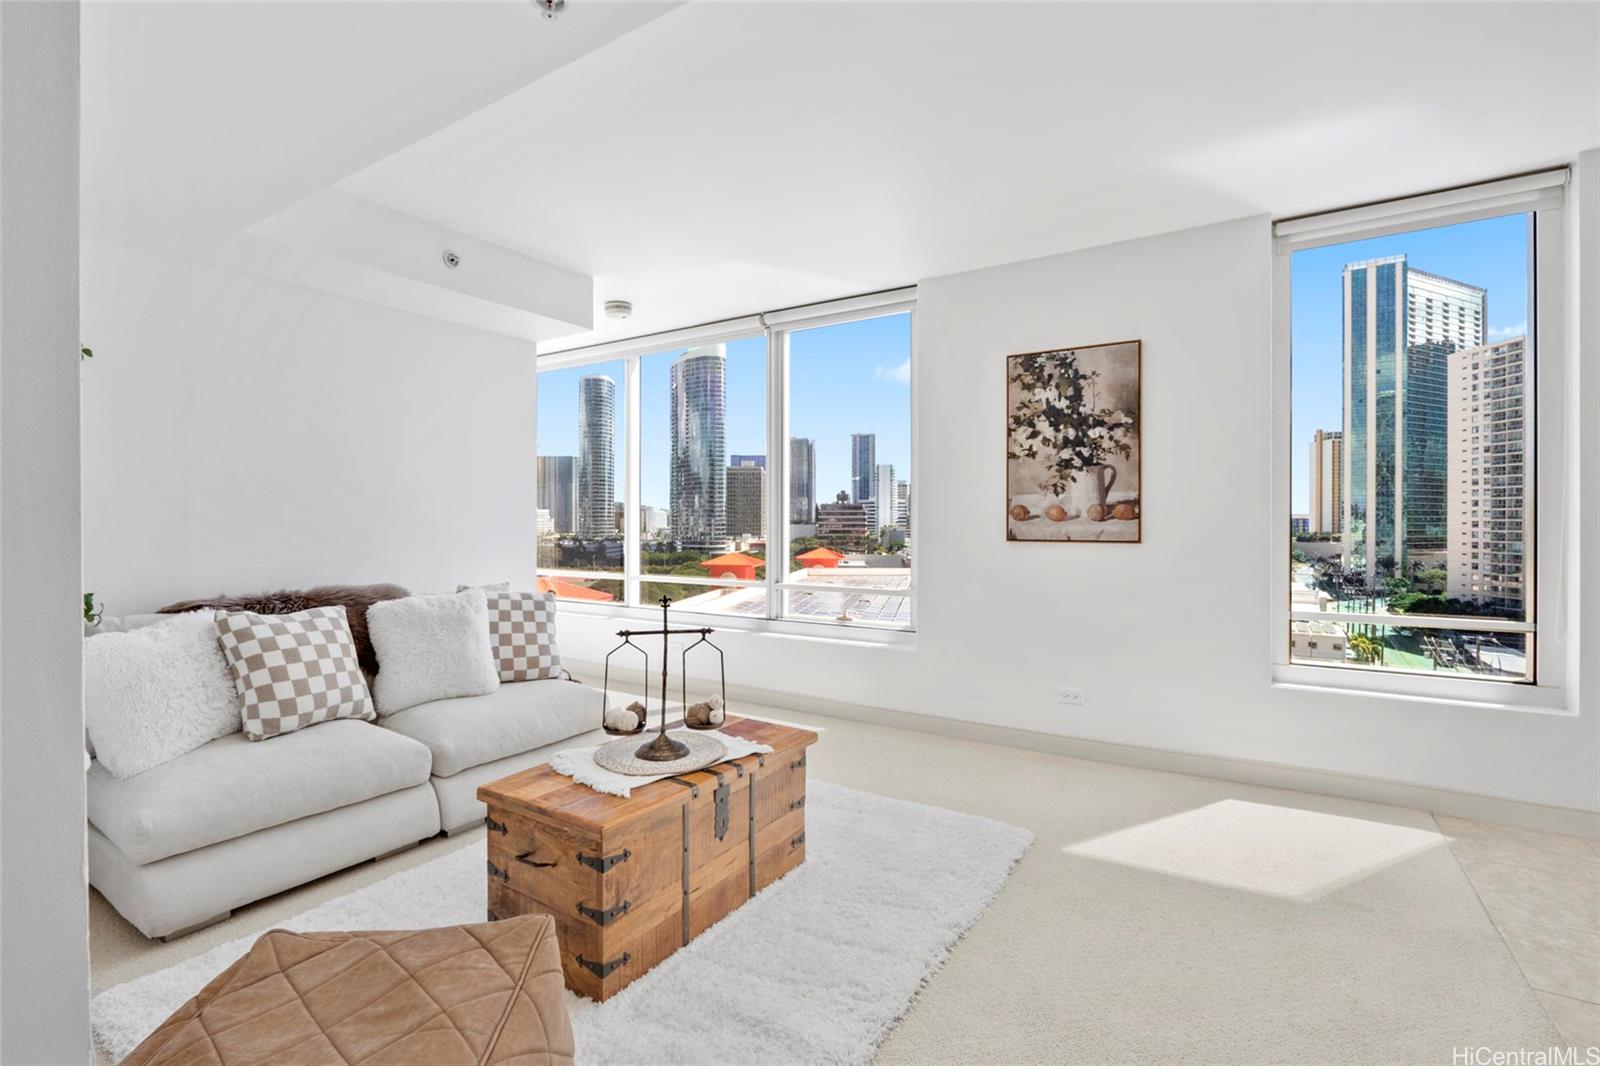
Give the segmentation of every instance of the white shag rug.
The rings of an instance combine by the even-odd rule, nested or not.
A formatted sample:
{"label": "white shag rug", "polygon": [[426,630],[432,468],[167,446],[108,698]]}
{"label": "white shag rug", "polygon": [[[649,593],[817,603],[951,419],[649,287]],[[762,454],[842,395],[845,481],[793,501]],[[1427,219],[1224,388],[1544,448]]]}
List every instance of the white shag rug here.
{"label": "white shag rug", "polygon": [[[602,1005],[568,995],[580,1064],[697,1063],[867,1063],[922,986],[1000,890],[1013,867],[1033,841],[1033,833],[1007,823],[812,781],[807,788],[807,861]],[[282,926],[296,930],[404,929],[479,922],[485,917],[484,846],[481,841],[305,911]],[[96,1041],[118,1060],[253,943],[255,934],[222,944],[194,958],[103,991],[92,998],[91,1015]]]}

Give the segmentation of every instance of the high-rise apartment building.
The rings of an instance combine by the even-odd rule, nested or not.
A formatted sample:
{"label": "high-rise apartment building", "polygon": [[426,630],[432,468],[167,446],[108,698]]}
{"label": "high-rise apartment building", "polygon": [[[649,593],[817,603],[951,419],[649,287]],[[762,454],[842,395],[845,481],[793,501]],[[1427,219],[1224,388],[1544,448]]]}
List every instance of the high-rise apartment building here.
{"label": "high-rise apartment building", "polygon": [[548,513],[550,532],[561,534],[577,533],[578,461],[576,456],[539,456],[537,462],[537,508]]}
{"label": "high-rise apartment building", "polygon": [[726,412],[726,359],[723,345],[694,348],[673,363],[670,375],[670,510],[673,538],[684,547],[721,550],[727,543],[725,416]]}
{"label": "high-rise apartment building", "polygon": [[1433,553],[1443,556],[1446,536],[1446,413],[1447,365],[1450,352],[1483,344],[1486,318],[1486,290],[1410,268],[1402,255],[1345,265],[1343,274],[1344,338],[1344,425],[1342,435],[1344,482],[1342,527],[1345,568],[1363,574],[1369,587]]}
{"label": "high-rise apartment building", "polygon": [[757,457],[763,460],[761,464],[748,463],[731,465],[726,469],[727,535],[732,538],[745,537],[765,537],[766,530],[767,473],[763,457]]}
{"label": "high-rise apartment building", "polygon": [[1342,431],[1316,430],[1310,446],[1309,469],[1310,473],[1309,532],[1316,534],[1341,533],[1343,517],[1343,470]]}
{"label": "high-rise apartment building", "polygon": [[1519,337],[1454,353],[1449,357],[1448,380],[1449,515],[1446,569],[1446,596],[1521,613],[1526,607],[1525,541],[1527,492],[1525,444],[1530,417],[1526,337]]}
{"label": "high-rise apartment building", "polygon": [[788,476],[789,480],[789,519],[792,524],[809,525],[815,522],[816,506],[815,471],[815,443],[813,439],[795,437],[790,439]]}
{"label": "high-rise apartment building", "polygon": [[897,525],[897,518],[895,508],[895,472],[892,464],[877,464],[874,469],[873,488],[871,499],[874,525],[873,533],[879,532],[882,528]]}
{"label": "high-rise apartment building", "polygon": [[852,502],[863,502],[872,498],[873,484],[876,465],[875,434],[851,434],[851,475],[850,498]]}
{"label": "high-rise apartment building", "polygon": [[909,534],[910,530],[909,514],[910,510],[910,487],[908,481],[900,480],[895,483],[895,524],[904,532]]}
{"label": "high-rise apartment building", "polygon": [[614,444],[615,416],[615,384],[609,376],[588,374],[579,380],[577,483],[577,532],[584,536],[607,537],[615,534],[615,467]]}
{"label": "high-rise apartment building", "polygon": [[670,532],[670,527],[668,511],[663,508],[645,505],[640,508],[641,525],[641,533],[648,538],[653,538],[663,533]]}

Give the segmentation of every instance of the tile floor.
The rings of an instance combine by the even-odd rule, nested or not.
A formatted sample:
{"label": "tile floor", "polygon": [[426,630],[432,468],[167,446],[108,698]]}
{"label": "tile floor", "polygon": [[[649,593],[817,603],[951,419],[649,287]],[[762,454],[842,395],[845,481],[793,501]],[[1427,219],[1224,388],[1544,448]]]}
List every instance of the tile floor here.
{"label": "tile floor", "polygon": [[1565,1041],[1577,1048],[1600,1046],[1600,842],[1437,815],[1434,820],[1451,841],[1452,850],[1490,918]]}

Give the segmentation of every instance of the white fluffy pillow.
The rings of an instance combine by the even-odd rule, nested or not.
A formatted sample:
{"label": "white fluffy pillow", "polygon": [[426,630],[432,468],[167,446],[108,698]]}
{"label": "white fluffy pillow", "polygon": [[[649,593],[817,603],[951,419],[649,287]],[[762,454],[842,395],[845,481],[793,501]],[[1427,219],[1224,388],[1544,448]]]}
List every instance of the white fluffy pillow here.
{"label": "white fluffy pillow", "polygon": [[211,610],[183,614],[132,631],[97,634],[84,640],[85,715],[89,736],[98,759],[115,778],[127,778],[191,751],[212,740],[241,730],[240,704],[216,635]]}
{"label": "white fluffy pillow", "polygon": [[498,667],[490,645],[486,594],[476,587],[454,594],[415,596],[372,604],[367,613],[368,632],[381,667],[372,686],[378,712],[384,716],[433,700],[486,694],[500,686]]}

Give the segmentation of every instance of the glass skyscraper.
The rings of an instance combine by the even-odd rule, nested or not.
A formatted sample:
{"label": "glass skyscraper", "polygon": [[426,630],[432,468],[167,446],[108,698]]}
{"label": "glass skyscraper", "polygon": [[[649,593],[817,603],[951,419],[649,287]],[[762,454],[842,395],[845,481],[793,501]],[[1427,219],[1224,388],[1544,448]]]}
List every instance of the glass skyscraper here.
{"label": "glass skyscraper", "polygon": [[1449,352],[1483,344],[1486,314],[1486,290],[1410,268],[1402,255],[1348,264],[1343,271],[1344,379],[1344,556],[1347,569],[1364,575],[1369,588],[1429,553],[1443,553],[1446,539],[1446,381]]}
{"label": "glass skyscraper", "polygon": [[603,375],[588,375],[579,380],[577,479],[578,483],[577,530],[581,535],[596,537],[612,535],[616,532],[614,430],[615,406],[615,385],[611,378]]}
{"label": "glass skyscraper", "polygon": [[811,438],[790,438],[789,476],[789,519],[791,523],[810,525],[816,521],[815,465],[815,442]]}
{"label": "glass skyscraper", "polygon": [[577,532],[577,502],[579,497],[577,469],[578,463],[576,456],[538,456],[537,508],[549,511],[552,532],[567,534]]}
{"label": "glass skyscraper", "polygon": [[875,434],[851,434],[851,502],[863,502],[873,498],[876,461]]}
{"label": "glass skyscraper", "polygon": [[727,543],[725,422],[726,418],[726,357],[722,344],[690,350],[672,364],[670,376],[670,516],[673,538],[686,548],[724,549]]}

